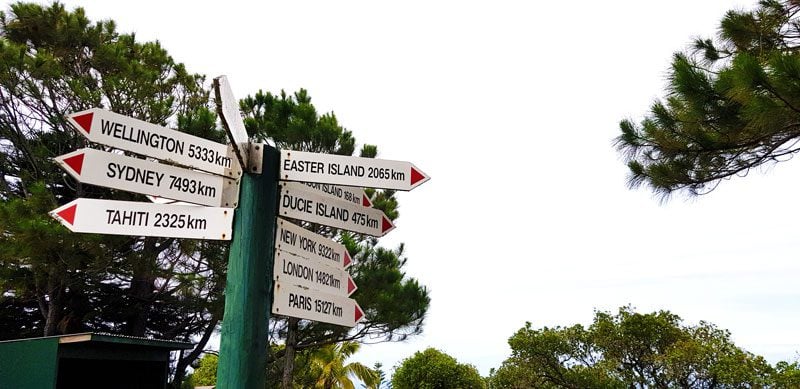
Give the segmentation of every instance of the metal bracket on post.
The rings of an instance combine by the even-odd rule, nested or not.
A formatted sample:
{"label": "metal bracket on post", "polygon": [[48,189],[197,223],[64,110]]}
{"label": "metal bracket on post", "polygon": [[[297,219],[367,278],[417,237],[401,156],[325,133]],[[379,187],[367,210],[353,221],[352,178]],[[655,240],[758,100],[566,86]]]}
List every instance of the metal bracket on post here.
{"label": "metal bracket on post", "polygon": [[238,207],[241,182],[241,179],[237,180],[231,179],[226,179],[224,185],[222,192],[222,201],[220,205],[221,207],[232,208],[236,208]]}
{"label": "metal bracket on post", "polygon": [[233,145],[229,143],[227,146],[227,152],[226,156],[231,162],[231,167],[228,169],[226,169],[225,175],[238,181],[241,179],[243,172],[243,168],[240,163],[236,154],[236,151]]}
{"label": "metal bracket on post", "polygon": [[248,173],[255,174],[262,174],[263,156],[264,153],[262,151],[265,145],[262,143],[250,143],[249,145],[250,149],[248,155],[249,158],[248,163]]}

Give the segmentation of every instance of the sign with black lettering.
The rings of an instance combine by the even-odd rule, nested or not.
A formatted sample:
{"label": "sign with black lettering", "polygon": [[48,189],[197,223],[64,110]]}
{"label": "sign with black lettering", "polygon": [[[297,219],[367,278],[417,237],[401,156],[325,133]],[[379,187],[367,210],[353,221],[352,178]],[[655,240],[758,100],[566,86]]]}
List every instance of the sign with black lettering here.
{"label": "sign with black lettering", "polygon": [[214,206],[235,207],[238,202],[239,185],[236,180],[224,177],[178,167],[93,149],[84,148],[55,158],[56,162],[66,171],[80,182],[138,193],[156,196],[203,205]]}
{"label": "sign with black lettering", "polygon": [[234,97],[232,90],[225,76],[220,76],[213,79],[217,109],[218,114],[227,133],[231,141],[237,157],[241,165],[247,169],[249,157],[249,138],[246,131],[239,108],[239,100]]}
{"label": "sign with black lettering", "polygon": [[241,166],[229,146],[136,119],[97,108],[66,115],[67,122],[71,124],[77,132],[92,142],[150,157],[203,171],[238,179],[242,173]]}
{"label": "sign with black lettering", "polygon": [[288,181],[294,181],[322,183],[360,187],[390,189],[408,191],[431,179],[424,172],[409,162],[357,157],[287,150],[281,150],[280,179]]}
{"label": "sign with black lettering", "polygon": [[334,295],[316,290],[279,282],[275,282],[274,299],[272,306],[272,313],[281,315],[322,322],[349,327],[353,327],[364,318],[364,312],[355,300],[347,297]]}
{"label": "sign with black lettering", "polygon": [[274,267],[273,276],[274,280],[289,284],[296,285],[329,293],[346,297],[351,295],[358,288],[348,272],[341,268],[328,266],[324,262],[308,259],[276,249],[274,259]]}
{"label": "sign with black lettering", "polygon": [[381,210],[369,208],[313,192],[301,183],[280,182],[279,216],[298,219],[377,237],[383,236],[395,227]]}
{"label": "sign with black lettering", "polygon": [[275,248],[295,255],[322,263],[338,268],[346,268],[353,262],[346,248],[341,244],[325,237],[303,228],[289,221],[278,217],[275,240]]}
{"label": "sign with black lettering", "polygon": [[233,208],[205,207],[190,205],[155,204],[147,203],[79,198],[50,212],[51,216],[73,232],[139,236],[169,237],[194,239],[231,240],[232,222],[234,212]]}
{"label": "sign with black lettering", "polygon": [[350,202],[354,204],[359,204],[365,207],[372,207],[372,203],[371,201],[362,188],[344,186],[329,184],[324,184],[308,182],[303,182],[303,184],[315,191],[322,194]]}

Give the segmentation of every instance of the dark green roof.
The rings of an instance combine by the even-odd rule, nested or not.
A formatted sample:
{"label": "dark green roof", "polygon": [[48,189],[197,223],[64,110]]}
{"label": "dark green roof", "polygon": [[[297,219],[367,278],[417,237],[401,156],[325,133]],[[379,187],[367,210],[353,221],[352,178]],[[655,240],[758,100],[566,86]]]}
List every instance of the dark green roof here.
{"label": "dark green roof", "polygon": [[187,342],[174,341],[153,339],[138,337],[101,333],[94,333],[88,332],[86,333],[79,333],[53,336],[49,337],[20,339],[0,341],[0,344],[12,342],[27,341],[33,339],[58,338],[58,343],[62,344],[86,342],[111,343],[129,345],[162,348],[173,350],[182,349],[191,349],[193,345]]}

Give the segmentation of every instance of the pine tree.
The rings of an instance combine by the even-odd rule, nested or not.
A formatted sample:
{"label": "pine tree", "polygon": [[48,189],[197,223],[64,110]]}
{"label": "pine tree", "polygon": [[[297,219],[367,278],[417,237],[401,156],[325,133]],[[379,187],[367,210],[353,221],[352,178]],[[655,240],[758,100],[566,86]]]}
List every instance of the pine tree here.
{"label": "pine tree", "polygon": [[749,173],[751,169],[789,159],[799,150],[800,130],[800,35],[799,4],[795,1],[761,0],[754,11],[729,11],[721,21],[718,39],[696,39],[691,51],[675,54],[670,71],[665,100],[653,103],[649,114],[638,125],[629,119],[621,122],[621,134],[616,141],[617,147],[626,158],[631,173],[629,183],[631,187],[647,185],[656,193],[666,196],[676,191],[684,191],[691,195],[705,194],[714,189],[722,180]]}
{"label": "pine tree", "polygon": [[91,331],[198,341],[197,347],[179,360],[176,374],[180,377],[188,364],[199,355],[221,316],[220,296],[224,283],[225,246],[215,243],[172,239],[72,234],[46,215],[48,211],[78,197],[148,201],[142,196],[81,184],[63,173],[50,159],[89,144],[66,124],[64,115],[97,106],[160,125],[173,125],[199,136],[220,140],[225,134],[217,130],[203,76],[188,72],[183,64],[177,62],[156,42],[138,42],[133,34],[117,33],[113,21],[91,22],[80,7],[71,12],[58,2],[48,6],[29,3],[14,3],[8,12],[0,14],[0,172],[0,301],[0,328],[5,328],[0,337],[11,338]]}
{"label": "pine tree", "polygon": [[[147,201],[143,196],[81,184],[65,174],[50,159],[82,147],[94,147],[77,135],[64,120],[65,114],[98,107],[224,143],[225,133],[218,128],[203,75],[189,73],[184,65],[176,61],[156,42],[138,42],[133,34],[118,33],[113,21],[91,22],[80,7],[70,12],[57,2],[49,6],[15,2],[7,13],[0,14],[0,149],[0,230],[0,335],[1,339],[89,331],[96,331],[197,342],[195,349],[180,353],[173,384],[178,387],[188,366],[199,357],[222,317],[227,243],[166,238],[150,238],[70,233],[47,215],[48,211],[79,197]],[[342,341],[359,339],[394,340],[420,332],[429,301],[427,290],[402,273],[402,248],[389,250],[378,247],[376,239],[339,232],[323,226],[309,226],[319,232],[344,241],[357,263],[350,270],[361,287],[356,296],[366,312],[366,320],[351,332],[332,325],[298,321],[296,350],[309,350]],[[243,105],[253,137],[269,138],[296,149],[352,155],[355,151],[355,138],[340,126],[333,114],[318,115],[304,90],[289,98],[264,95],[254,106]],[[375,204],[393,219],[399,215],[392,191],[368,191]],[[287,320],[271,322],[274,339],[286,339]],[[360,151],[365,158],[377,156],[377,147],[366,145]]]}

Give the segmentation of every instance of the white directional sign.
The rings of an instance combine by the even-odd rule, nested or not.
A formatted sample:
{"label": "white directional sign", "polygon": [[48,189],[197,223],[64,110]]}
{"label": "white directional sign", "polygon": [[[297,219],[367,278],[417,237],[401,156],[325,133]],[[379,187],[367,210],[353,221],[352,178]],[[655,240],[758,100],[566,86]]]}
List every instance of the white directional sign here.
{"label": "white directional sign", "polygon": [[357,288],[357,287],[347,271],[341,268],[336,268],[329,266],[322,262],[308,259],[276,249],[275,251],[273,276],[276,281],[280,281],[284,283],[301,286],[341,296],[350,296]]}
{"label": "white directional sign", "polygon": [[431,178],[409,162],[376,159],[286,150],[281,150],[280,179],[288,181],[296,181],[335,184],[349,186],[390,189],[408,191],[427,181]]}
{"label": "white directional sign", "polygon": [[275,282],[274,299],[272,306],[272,313],[287,316],[329,323],[348,327],[352,327],[362,319],[365,314],[354,299],[292,285],[281,282]]}
{"label": "white directional sign", "polygon": [[214,77],[213,83],[218,113],[223,125],[231,140],[237,156],[242,166],[248,168],[249,139],[240,113],[238,101],[234,96],[231,88],[225,76]]}
{"label": "white directional sign", "polygon": [[351,187],[328,184],[324,184],[308,182],[303,182],[304,185],[320,193],[350,202],[354,204],[359,204],[365,207],[372,207],[372,203],[371,201],[362,188]]}
{"label": "white directional sign", "polygon": [[228,208],[189,206],[80,198],[50,212],[50,215],[73,232],[110,234],[121,235],[168,237],[195,239],[231,240],[234,209]]}
{"label": "white directional sign", "polygon": [[162,197],[204,205],[232,207],[237,206],[239,186],[237,182],[232,179],[173,166],[93,149],[84,148],[55,158],[55,161],[71,175],[81,182],[138,193]]}
{"label": "white directional sign", "polygon": [[275,241],[275,246],[277,249],[338,268],[347,268],[352,262],[349,253],[343,245],[325,237],[312,232],[281,218],[277,218],[277,225]]}
{"label": "white directional sign", "polygon": [[75,113],[66,116],[67,121],[82,135],[90,141],[181,165],[229,177],[238,178],[242,173],[241,167],[235,157],[232,149],[225,145],[136,119],[97,108]]}
{"label": "white directional sign", "polygon": [[372,208],[367,208],[341,200],[313,192],[301,183],[280,182],[279,216],[293,218],[378,237],[384,235],[395,227],[382,211]]}

